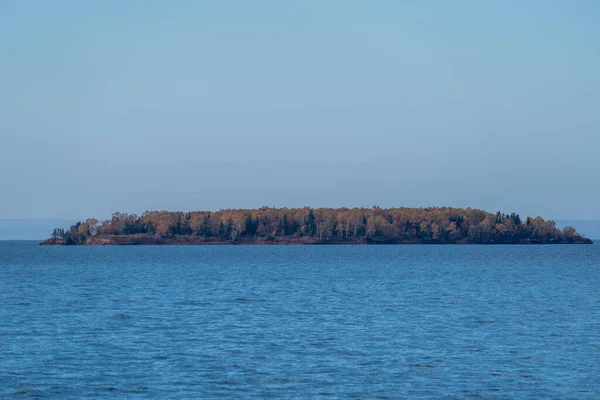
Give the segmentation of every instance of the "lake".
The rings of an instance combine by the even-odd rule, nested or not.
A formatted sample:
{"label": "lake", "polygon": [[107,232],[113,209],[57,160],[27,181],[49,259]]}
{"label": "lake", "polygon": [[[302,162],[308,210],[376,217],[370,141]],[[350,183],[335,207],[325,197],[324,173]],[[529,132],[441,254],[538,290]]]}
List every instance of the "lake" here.
{"label": "lake", "polygon": [[484,246],[471,245],[341,246],[196,246],[70,247],[39,247],[33,242],[0,242],[0,398],[32,398],[79,399],[85,397],[120,398],[389,398],[434,399],[475,398],[496,399],[523,398],[600,399],[600,245]]}

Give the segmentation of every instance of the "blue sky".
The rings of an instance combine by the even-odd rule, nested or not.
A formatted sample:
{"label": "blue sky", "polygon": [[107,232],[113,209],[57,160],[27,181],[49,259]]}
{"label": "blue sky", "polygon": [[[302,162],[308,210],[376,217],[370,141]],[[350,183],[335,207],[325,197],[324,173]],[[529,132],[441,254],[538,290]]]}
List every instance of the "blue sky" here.
{"label": "blue sky", "polygon": [[76,219],[91,216],[106,218],[114,211],[139,213],[149,209],[185,210],[269,206],[466,206],[554,218],[600,219],[600,158],[600,24],[600,3],[593,1],[297,1],[102,1],[0,1],[0,218],[46,217]]}

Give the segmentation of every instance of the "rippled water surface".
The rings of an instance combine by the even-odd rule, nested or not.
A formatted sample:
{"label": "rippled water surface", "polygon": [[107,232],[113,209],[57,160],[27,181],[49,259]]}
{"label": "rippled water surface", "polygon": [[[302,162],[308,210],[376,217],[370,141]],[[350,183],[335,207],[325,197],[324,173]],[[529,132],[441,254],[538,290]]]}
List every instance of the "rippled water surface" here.
{"label": "rippled water surface", "polygon": [[39,247],[31,242],[0,242],[0,398],[34,397],[63,399],[88,397],[117,398],[373,398],[544,398],[599,399],[600,391],[600,245],[576,246],[359,246]]}

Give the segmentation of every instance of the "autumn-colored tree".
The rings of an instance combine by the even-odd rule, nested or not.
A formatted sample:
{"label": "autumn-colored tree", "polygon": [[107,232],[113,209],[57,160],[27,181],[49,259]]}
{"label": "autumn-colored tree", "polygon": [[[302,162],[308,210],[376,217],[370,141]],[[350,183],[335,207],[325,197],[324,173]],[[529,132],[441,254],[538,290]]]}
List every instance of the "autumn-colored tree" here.
{"label": "autumn-colored tree", "polygon": [[204,211],[188,212],[148,211],[140,216],[134,214],[114,213],[111,218],[100,223],[94,218],[75,224],[68,231],[57,229],[51,234],[54,239],[62,239],[69,244],[84,244],[89,238],[138,235],[160,238],[168,238],[196,236],[204,238],[225,241],[294,239],[307,242],[392,243],[570,243],[587,241],[572,228],[557,229],[554,221],[528,217],[523,224],[518,214],[492,213],[470,208],[463,209],[447,207],[408,208],[404,207],[385,209],[375,206],[369,209],[365,208],[296,208],[292,209],[263,207],[254,210],[240,209],[227,209],[214,212]]}

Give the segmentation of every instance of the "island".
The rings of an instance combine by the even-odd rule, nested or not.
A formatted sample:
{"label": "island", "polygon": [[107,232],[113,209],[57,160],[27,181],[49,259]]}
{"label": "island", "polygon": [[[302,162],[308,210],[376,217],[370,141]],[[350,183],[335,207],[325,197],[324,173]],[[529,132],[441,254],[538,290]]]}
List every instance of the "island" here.
{"label": "island", "polygon": [[386,209],[375,206],[371,208],[279,208],[263,207],[256,209],[227,209],[216,211],[175,212],[169,211],[148,211],[140,215],[115,212],[110,219],[101,222],[93,218],[74,224],[68,229],[56,228],[49,239],[42,241],[40,245],[125,245],[202,244],[591,244],[591,240],[582,236],[572,226],[559,230],[553,221],[539,217],[522,220],[518,214],[490,213],[479,209],[443,207],[409,208],[403,207]]}

